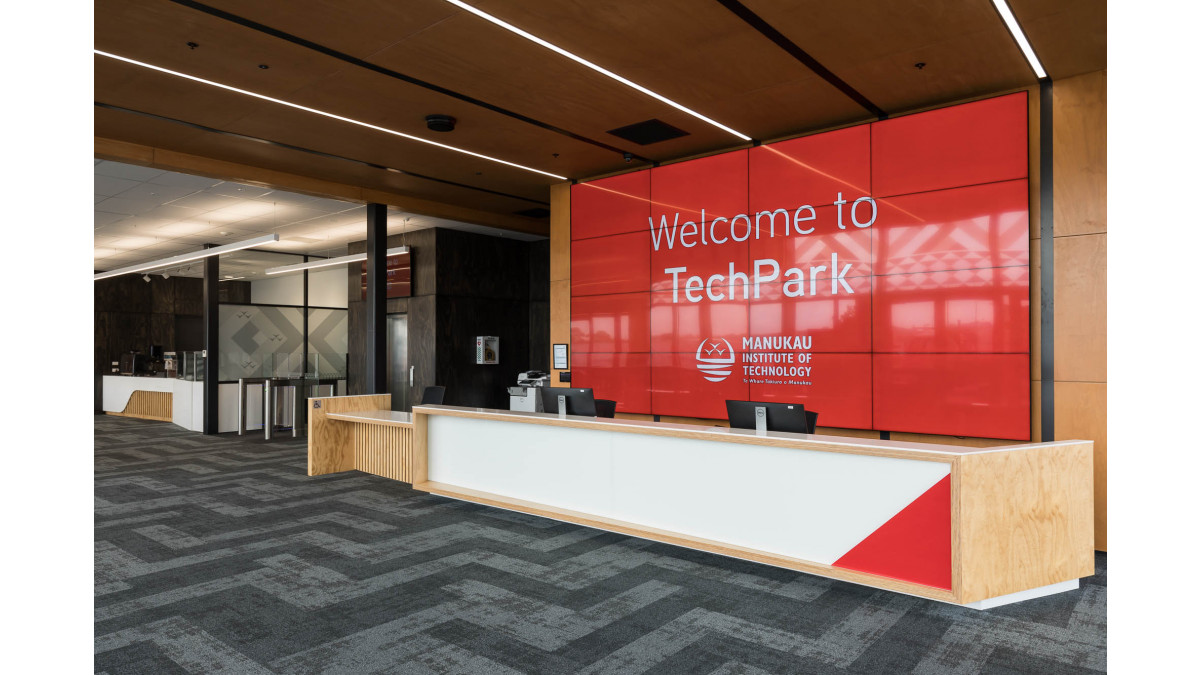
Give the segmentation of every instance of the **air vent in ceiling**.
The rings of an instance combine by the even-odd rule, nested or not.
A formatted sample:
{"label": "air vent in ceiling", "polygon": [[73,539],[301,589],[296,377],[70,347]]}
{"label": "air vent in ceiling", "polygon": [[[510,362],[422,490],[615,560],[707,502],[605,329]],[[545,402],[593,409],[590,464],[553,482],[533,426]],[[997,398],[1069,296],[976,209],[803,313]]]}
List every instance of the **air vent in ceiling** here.
{"label": "air vent in ceiling", "polygon": [[550,216],[550,211],[543,207],[536,207],[532,208],[514,212],[519,215],[531,218],[546,218]]}
{"label": "air vent in ceiling", "polygon": [[606,132],[639,145],[647,145],[688,135],[689,133],[657,119],[651,119]]}

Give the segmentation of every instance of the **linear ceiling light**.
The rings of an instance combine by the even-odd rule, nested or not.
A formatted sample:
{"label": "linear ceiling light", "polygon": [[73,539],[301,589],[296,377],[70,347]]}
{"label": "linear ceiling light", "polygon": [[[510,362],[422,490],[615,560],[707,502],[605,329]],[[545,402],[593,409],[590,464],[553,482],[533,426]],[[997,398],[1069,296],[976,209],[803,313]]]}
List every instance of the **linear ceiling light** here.
{"label": "linear ceiling light", "polygon": [[1047,75],[1010,8],[1005,0],[992,0],[993,4],[1005,23],[1011,34],[1018,44],[1029,64],[1039,79],[1045,79]]}
{"label": "linear ceiling light", "polygon": [[236,243],[205,249],[199,251],[109,271],[94,275],[94,281],[131,273],[176,266],[180,264],[230,252],[249,248],[260,245],[277,242],[279,238],[278,234],[270,234]]}
{"label": "linear ceiling light", "polygon": [[460,0],[445,0],[448,2],[479,17],[570,59],[597,72],[649,96],[731,134],[745,141],[752,141],[752,138],[711,119],[668,98],[631,81],[581,57],[529,33]]}
{"label": "linear ceiling light", "polygon": [[[265,273],[269,275],[290,273],[319,268],[352,263],[366,260],[368,254],[361,253],[309,262],[265,269]],[[387,250],[386,255],[390,257],[409,252],[409,247],[405,245]]]}
{"label": "linear ceiling light", "polygon": [[567,176],[562,176],[446,144],[433,141],[394,130],[298,104],[216,82],[94,49],[94,54],[102,56],[230,91],[356,125],[482,159],[562,180],[567,180]]}

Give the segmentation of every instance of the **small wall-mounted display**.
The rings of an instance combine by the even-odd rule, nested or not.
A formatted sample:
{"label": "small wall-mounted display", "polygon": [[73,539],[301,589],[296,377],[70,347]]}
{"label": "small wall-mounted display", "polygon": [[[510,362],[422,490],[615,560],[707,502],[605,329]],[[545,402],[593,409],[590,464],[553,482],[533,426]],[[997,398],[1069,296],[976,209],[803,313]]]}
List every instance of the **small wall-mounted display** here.
{"label": "small wall-mounted display", "polygon": [[476,339],[476,364],[498,364],[499,344],[499,337],[495,336],[478,336]]}
{"label": "small wall-mounted display", "polygon": [[566,370],[569,366],[569,362],[568,355],[569,349],[567,344],[553,344],[553,369],[558,370]]}

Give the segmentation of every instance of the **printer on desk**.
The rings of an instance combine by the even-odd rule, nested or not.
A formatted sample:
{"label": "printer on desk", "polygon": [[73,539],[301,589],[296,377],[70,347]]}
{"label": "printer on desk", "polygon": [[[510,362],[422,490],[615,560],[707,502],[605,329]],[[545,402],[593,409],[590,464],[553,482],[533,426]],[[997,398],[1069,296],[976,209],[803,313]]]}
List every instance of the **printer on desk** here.
{"label": "printer on desk", "polygon": [[549,386],[550,378],[549,373],[541,371],[528,371],[518,374],[518,386],[508,387],[510,398],[510,410],[520,411],[543,412],[543,406],[537,388]]}

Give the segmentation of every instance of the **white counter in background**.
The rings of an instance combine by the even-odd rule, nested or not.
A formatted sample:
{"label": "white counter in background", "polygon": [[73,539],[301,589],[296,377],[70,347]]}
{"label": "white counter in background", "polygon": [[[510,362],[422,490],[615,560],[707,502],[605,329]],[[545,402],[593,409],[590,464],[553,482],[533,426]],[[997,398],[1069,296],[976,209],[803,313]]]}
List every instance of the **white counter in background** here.
{"label": "white counter in background", "polygon": [[173,392],[172,423],[192,431],[203,431],[203,393],[204,387],[202,381],[189,381],[176,379]]}
{"label": "white counter in background", "polygon": [[103,380],[103,389],[102,408],[104,412],[124,413],[134,391],[146,391],[171,393],[175,390],[173,384],[176,380],[172,378],[142,377],[114,375],[104,375]]}

